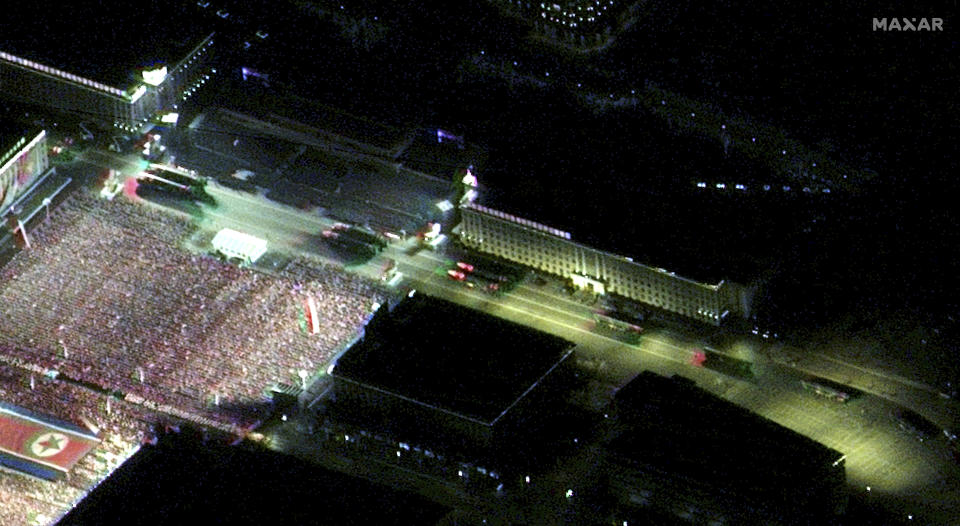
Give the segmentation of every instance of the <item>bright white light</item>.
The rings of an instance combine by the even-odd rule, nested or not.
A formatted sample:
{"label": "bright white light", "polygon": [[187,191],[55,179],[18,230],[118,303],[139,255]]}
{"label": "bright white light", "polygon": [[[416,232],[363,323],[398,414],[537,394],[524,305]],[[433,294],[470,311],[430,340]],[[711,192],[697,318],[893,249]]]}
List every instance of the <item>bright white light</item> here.
{"label": "bright white light", "polygon": [[140,97],[144,95],[146,91],[146,87],[143,85],[139,85],[134,92],[130,95],[131,103],[137,101]]}
{"label": "bright white light", "polygon": [[143,70],[142,75],[143,81],[153,86],[158,86],[164,81],[167,75],[167,66],[162,66],[158,68],[150,70]]}

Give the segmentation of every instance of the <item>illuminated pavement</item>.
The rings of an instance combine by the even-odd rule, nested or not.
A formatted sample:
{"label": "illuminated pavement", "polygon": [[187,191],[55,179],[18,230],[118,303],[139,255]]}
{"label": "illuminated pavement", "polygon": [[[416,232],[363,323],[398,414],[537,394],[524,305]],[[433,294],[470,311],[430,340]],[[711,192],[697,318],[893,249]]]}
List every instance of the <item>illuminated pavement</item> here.
{"label": "illuminated pavement", "polygon": [[[557,291],[555,282],[539,287],[523,283],[506,296],[494,297],[437,274],[436,270],[448,259],[432,251],[411,251],[414,241],[394,244],[367,263],[348,269],[377,280],[385,258],[396,258],[406,286],[569,339],[581,345],[577,360],[611,391],[645,368],[661,374],[680,374],[696,381],[698,385],[756,413],[846,454],[847,479],[853,492],[864,494],[870,485],[870,498],[895,511],[916,514],[918,521],[946,524],[960,516],[960,469],[949,458],[942,436],[922,442],[899,429],[892,414],[898,402],[919,409],[936,421],[948,420],[955,412],[955,401],[945,400],[927,386],[831,359],[821,354],[805,353],[747,335],[721,351],[755,362],[755,380],[748,382],[689,364],[694,350],[704,345],[699,336],[654,329],[648,331],[636,347],[592,332],[593,309]],[[197,222],[203,232],[199,240],[226,226],[267,239],[272,250],[337,261],[316,235],[335,221],[255,196],[210,184],[209,193],[219,202],[216,208],[205,207]],[[803,391],[798,381],[804,372],[822,375],[867,392],[845,404],[838,404]],[[132,168],[136,165],[110,154],[87,156],[103,164]]]}
{"label": "illuminated pavement", "polygon": [[[801,368],[842,377],[854,385],[889,394],[897,393],[938,402],[940,398],[926,389],[920,389],[892,378],[809,358],[796,366],[784,365],[794,358],[780,357],[781,345],[763,342],[741,343],[735,352],[749,355],[759,364],[756,382],[748,382],[689,365],[694,349],[702,346],[695,336],[685,340],[672,332],[651,330],[636,347],[592,332],[592,308],[563,295],[524,284],[506,296],[494,297],[437,275],[436,268],[447,260],[442,255],[422,250],[410,257],[409,244],[392,246],[367,264],[350,269],[377,280],[381,266],[388,257],[396,259],[408,285],[437,296],[581,343],[578,359],[589,366],[602,382],[615,386],[623,384],[643,369],[689,377],[705,388],[741,406],[846,454],[847,478],[852,491],[865,492],[870,485],[872,498],[889,499],[890,508],[910,511],[929,520],[935,509],[938,518],[960,517],[960,472],[939,439],[922,443],[899,429],[892,415],[895,405],[885,399],[867,394],[840,405],[801,390],[798,372]],[[331,257],[322,246],[305,246],[305,240],[333,222],[231,190],[214,190],[221,206],[201,223],[204,228],[232,227],[267,237],[273,245],[303,250],[314,256]],[[779,352],[774,362],[759,353]]]}

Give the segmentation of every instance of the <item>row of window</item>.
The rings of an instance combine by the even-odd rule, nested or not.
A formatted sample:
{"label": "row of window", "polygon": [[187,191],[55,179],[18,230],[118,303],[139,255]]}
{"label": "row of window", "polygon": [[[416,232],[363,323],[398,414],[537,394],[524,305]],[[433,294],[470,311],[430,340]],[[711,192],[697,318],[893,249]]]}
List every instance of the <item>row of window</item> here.
{"label": "row of window", "polygon": [[0,58],[28,68],[65,79],[92,88],[107,92],[117,96],[123,96],[125,91],[94,81],[54,68],[12,55],[4,52],[0,52]]}
{"label": "row of window", "polygon": [[[622,275],[617,272],[608,277],[607,287],[609,291],[692,317],[715,318],[713,311],[703,306],[712,304],[711,298],[704,297],[703,288],[683,282],[679,291],[676,283],[669,283],[658,276],[653,282],[635,274]],[[482,249],[499,256],[558,275],[568,275],[576,271],[574,262],[570,262],[571,257],[561,258],[558,250],[546,247],[540,248],[535,245],[538,240],[521,239],[514,242],[506,236],[494,236],[484,241]],[[687,293],[682,288],[695,288],[694,294]]]}
{"label": "row of window", "polygon": [[[667,273],[637,265],[626,265],[619,257],[600,252],[588,251],[586,259],[606,282],[607,290],[618,294],[692,317],[714,320],[718,319],[717,291]],[[464,240],[485,251],[557,275],[566,276],[586,271],[582,268],[584,248],[570,245],[514,224],[467,212],[464,216],[463,233]]]}

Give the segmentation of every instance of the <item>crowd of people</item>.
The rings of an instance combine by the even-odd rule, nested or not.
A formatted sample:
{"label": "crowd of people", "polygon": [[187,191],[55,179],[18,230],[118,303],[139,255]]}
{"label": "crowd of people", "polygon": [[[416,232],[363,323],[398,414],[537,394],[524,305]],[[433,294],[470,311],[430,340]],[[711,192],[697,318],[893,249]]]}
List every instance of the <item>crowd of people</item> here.
{"label": "crowd of people", "polygon": [[[33,248],[17,254],[0,272],[0,305],[8,328],[0,336],[3,353],[40,368],[110,391],[118,391],[152,409],[169,407],[244,428],[259,419],[265,392],[276,383],[297,385],[317,373],[339,348],[357,333],[372,304],[382,300],[374,284],[331,267],[296,261],[274,276],[230,265],[208,255],[190,253],[179,246],[193,231],[190,221],[122,200],[106,201],[80,193],[59,208],[50,222],[33,234]],[[320,332],[312,335],[303,322],[305,299],[314,299]]]}
{"label": "crowd of people", "polygon": [[[135,451],[136,445],[143,441],[155,418],[141,407],[65,381],[59,380],[7,363],[13,360],[5,360],[0,365],[0,400],[9,406],[27,408],[31,411],[88,428],[99,436],[100,442],[91,453],[81,459],[63,479],[56,481],[45,481],[31,477],[0,474],[0,524],[13,525],[49,524],[64,514],[93,487]],[[0,354],[4,354],[7,349],[0,349]]]}

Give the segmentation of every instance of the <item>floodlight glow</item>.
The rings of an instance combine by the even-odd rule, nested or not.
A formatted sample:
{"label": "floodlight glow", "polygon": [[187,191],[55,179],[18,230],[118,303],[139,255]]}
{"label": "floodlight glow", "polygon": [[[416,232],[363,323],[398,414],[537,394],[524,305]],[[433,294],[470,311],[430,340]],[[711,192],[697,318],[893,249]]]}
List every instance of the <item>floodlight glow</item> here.
{"label": "floodlight glow", "polygon": [[469,186],[476,187],[478,186],[478,182],[476,177],[469,168],[466,171],[466,173],[462,179],[462,183]]}
{"label": "floodlight glow", "polygon": [[141,84],[137,87],[135,91],[130,95],[131,103],[135,102],[146,93],[146,86]]}
{"label": "floodlight glow", "polygon": [[162,66],[158,68],[150,70],[143,70],[142,75],[143,81],[153,86],[158,86],[164,81],[167,75],[167,66]]}

